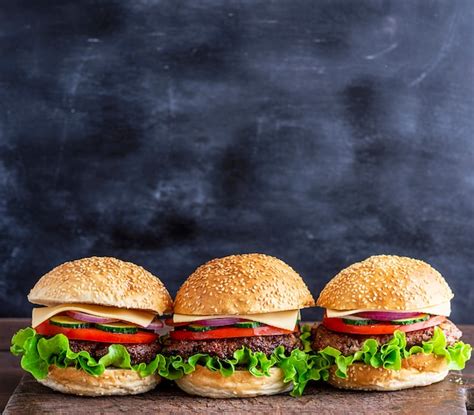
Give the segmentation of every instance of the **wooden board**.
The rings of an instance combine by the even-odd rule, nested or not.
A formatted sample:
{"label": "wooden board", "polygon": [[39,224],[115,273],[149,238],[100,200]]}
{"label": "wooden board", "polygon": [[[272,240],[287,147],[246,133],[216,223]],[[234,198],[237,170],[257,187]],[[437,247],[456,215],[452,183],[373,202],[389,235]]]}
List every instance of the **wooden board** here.
{"label": "wooden board", "polygon": [[396,392],[382,393],[352,392],[338,390],[325,385],[316,385],[309,387],[302,398],[292,398],[286,395],[245,399],[214,400],[188,396],[169,382],[151,392],[139,396],[90,398],[67,396],[53,391],[39,384],[28,375],[24,376],[8,403],[4,413],[8,415],[18,414],[77,413],[165,413],[178,412],[182,414],[193,413],[223,414],[228,413],[271,413],[275,414],[304,413],[332,414],[336,413],[385,414],[434,414],[438,413],[451,414],[466,414],[466,391],[458,382],[459,377],[453,373],[445,381],[428,387]]}

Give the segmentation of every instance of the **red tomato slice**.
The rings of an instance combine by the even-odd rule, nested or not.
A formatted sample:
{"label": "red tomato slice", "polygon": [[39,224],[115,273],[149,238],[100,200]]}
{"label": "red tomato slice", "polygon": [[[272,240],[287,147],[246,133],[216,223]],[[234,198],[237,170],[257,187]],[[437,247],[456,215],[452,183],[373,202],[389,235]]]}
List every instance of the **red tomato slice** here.
{"label": "red tomato slice", "polygon": [[46,336],[53,336],[60,333],[72,340],[82,340],[107,343],[138,343],[147,344],[155,341],[158,337],[158,335],[154,333],[141,331],[135,334],[126,334],[110,333],[94,328],[76,329],[60,327],[49,323],[49,321],[46,321],[35,328],[37,333]]}
{"label": "red tomato slice", "polygon": [[294,331],[277,328],[269,326],[261,326],[263,327],[248,328],[223,327],[203,332],[196,332],[184,330],[179,330],[171,331],[170,334],[171,339],[176,340],[198,340],[217,339],[241,337],[264,336],[275,335],[290,334],[294,332]]}
{"label": "red tomato slice", "polygon": [[369,335],[392,334],[397,330],[404,332],[409,332],[439,325],[447,319],[443,316],[434,316],[427,320],[409,325],[397,325],[382,323],[370,325],[358,326],[344,323],[342,318],[332,318],[324,317],[322,324],[329,329],[338,332],[353,334]]}

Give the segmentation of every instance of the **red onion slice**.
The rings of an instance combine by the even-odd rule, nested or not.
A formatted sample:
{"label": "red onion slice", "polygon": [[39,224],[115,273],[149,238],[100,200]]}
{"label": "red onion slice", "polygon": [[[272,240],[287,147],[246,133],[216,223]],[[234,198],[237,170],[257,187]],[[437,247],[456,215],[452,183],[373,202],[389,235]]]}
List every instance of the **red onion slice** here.
{"label": "red onion slice", "polygon": [[214,327],[232,325],[240,321],[244,321],[244,320],[237,318],[216,318],[218,319],[201,320],[190,323],[188,324],[196,324],[204,326]]}
{"label": "red onion slice", "polygon": [[171,327],[167,326],[162,328],[161,328],[154,331],[154,333],[161,337],[166,335],[170,333],[169,332],[173,329]]}
{"label": "red onion slice", "polygon": [[363,318],[376,320],[383,321],[390,321],[402,319],[406,319],[419,316],[424,314],[417,312],[397,312],[375,311],[371,311],[369,312],[365,312],[354,314],[354,316],[362,317]]}
{"label": "red onion slice", "polygon": [[162,328],[163,328],[164,324],[163,323],[160,319],[156,318],[146,327],[147,330],[151,330],[156,331]]}
{"label": "red onion slice", "polygon": [[105,318],[92,315],[89,314],[76,311],[67,311],[65,314],[77,320],[86,322],[95,323],[104,323],[104,324],[118,321],[117,319]]}

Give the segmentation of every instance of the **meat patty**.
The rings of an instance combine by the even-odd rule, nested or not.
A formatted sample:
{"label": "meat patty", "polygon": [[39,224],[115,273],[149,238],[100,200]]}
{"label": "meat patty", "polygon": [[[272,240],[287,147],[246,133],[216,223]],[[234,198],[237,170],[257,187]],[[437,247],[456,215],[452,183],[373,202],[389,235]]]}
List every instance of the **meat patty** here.
{"label": "meat patty", "polygon": [[[345,356],[351,355],[360,350],[365,340],[371,338],[377,340],[379,344],[387,343],[393,337],[391,334],[379,335],[363,335],[339,333],[330,330],[321,324],[312,327],[312,346],[314,350],[321,350],[328,346],[335,348],[340,351]],[[427,341],[431,339],[434,333],[434,327],[423,329],[405,333],[408,348],[414,345],[421,345],[423,341]],[[447,320],[438,326],[445,334],[448,344],[454,344],[463,334],[451,321]]]}
{"label": "meat patty", "polygon": [[164,343],[163,354],[172,355],[179,355],[186,359],[196,353],[207,354],[224,359],[233,357],[233,353],[244,346],[254,351],[259,351],[269,355],[280,345],[284,347],[286,352],[290,352],[295,349],[301,349],[302,345],[299,337],[294,334],[287,334],[285,335],[261,336],[222,339],[202,340],[173,340],[169,339]]}
{"label": "meat patty", "polygon": [[[160,342],[156,341],[149,344],[122,344],[129,352],[131,359],[131,364],[148,363],[154,359],[156,355],[161,349]],[[112,344],[78,340],[69,340],[71,350],[75,352],[84,351],[90,352],[88,353],[97,360],[108,353],[108,347]]]}

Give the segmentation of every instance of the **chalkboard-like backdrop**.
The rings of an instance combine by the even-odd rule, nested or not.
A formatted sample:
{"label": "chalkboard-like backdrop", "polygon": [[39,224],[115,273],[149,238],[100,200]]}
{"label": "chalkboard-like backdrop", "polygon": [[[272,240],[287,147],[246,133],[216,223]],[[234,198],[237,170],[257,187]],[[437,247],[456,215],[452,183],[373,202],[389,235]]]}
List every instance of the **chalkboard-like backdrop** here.
{"label": "chalkboard-like backdrop", "polygon": [[[474,170],[474,2],[470,1],[182,1],[135,1],[19,0],[2,2],[0,9],[0,289],[0,311],[2,316],[27,316],[31,307],[25,296],[38,277],[56,265],[70,259],[94,255],[109,255],[136,262],[161,277],[173,294],[195,267],[214,257],[243,252],[264,252],[284,259],[303,275],[315,295],[339,269],[373,254],[390,253],[422,258],[443,272],[455,292],[454,319],[474,323]],[[319,316],[316,309],[306,314],[307,319]]]}

